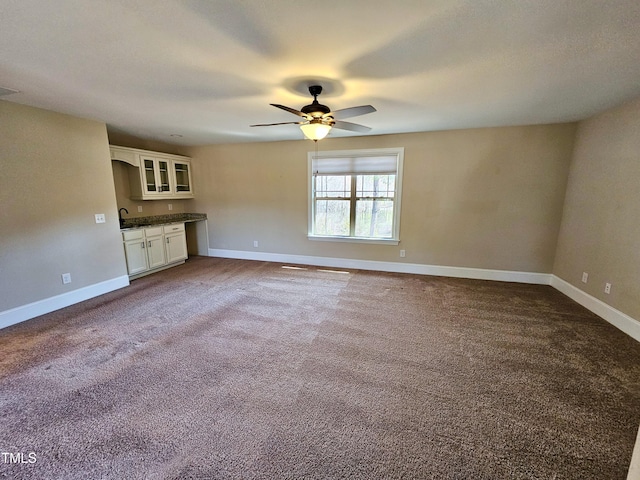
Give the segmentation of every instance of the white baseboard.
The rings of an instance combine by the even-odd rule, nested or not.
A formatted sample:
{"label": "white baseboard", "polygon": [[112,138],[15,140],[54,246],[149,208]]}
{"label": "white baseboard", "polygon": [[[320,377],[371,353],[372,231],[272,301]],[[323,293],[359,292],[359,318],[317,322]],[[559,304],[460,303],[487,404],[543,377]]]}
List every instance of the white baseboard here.
{"label": "white baseboard", "polygon": [[129,285],[129,277],[125,275],[95,284],[80,288],[69,292],[4,311],[0,312],[0,329],[31,319],[36,317],[89,299],[124,287]]}
{"label": "white baseboard", "polygon": [[319,266],[325,267],[369,270],[475,279],[512,282],[533,284],[550,285],[640,342],[640,322],[582,291],[567,282],[552,274],[445,266],[392,262],[375,261],[325,257],[231,250],[221,249],[209,249],[209,256],[217,257]]}
{"label": "white baseboard", "polygon": [[395,262],[388,262],[339,258],[297,255],[218,249],[209,249],[209,256],[250,260],[320,266],[325,267],[369,270],[391,272],[475,279],[550,285],[551,275],[539,273],[457,267],[431,265]]}
{"label": "white baseboard", "polygon": [[636,340],[640,342],[640,321],[637,320],[614,308],[598,299],[588,294],[562,279],[552,274],[551,282],[551,286],[555,288],[570,298],[610,323]]}

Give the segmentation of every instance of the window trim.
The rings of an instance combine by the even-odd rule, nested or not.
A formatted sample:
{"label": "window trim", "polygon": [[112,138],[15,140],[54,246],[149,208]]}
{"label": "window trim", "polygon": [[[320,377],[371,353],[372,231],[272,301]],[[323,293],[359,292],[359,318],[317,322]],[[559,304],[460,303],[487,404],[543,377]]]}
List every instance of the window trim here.
{"label": "window trim", "polygon": [[[308,202],[308,223],[307,238],[310,240],[343,242],[377,244],[398,245],[400,241],[400,224],[404,151],[404,147],[395,147],[393,148],[364,149],[325,151],[318,152],[312,151],[308,152],[308,190],[307,194]],[[314,158],[332,158],[373,157],[391,155],[396,156],[396,178],[392,238],[378,238],[346,236],[317,235],[313,233],[314,225],[314,183],[313,162]]]}

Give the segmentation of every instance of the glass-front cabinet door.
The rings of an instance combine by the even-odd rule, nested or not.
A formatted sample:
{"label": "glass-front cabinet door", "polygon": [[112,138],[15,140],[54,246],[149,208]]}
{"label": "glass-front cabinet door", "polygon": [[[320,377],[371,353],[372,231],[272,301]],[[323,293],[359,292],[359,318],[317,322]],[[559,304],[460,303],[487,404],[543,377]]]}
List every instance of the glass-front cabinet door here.
{"label": "glass-front cabinet door", "polygon": [[191,181],[190,163],[175,161],[173,163],[174,167],[175,179],[175,193],[180,194],[187,194],[192,192]]}
{"label": "glass-front cabinet door", "polygon": [[145,184],[144,186],[146,193],[157,192],[157,178],[155,166],[155,161],[151,159],[144,158],[144,178]]}
{"label": "glass-front cabinet door", "polygon": [[159,181],[158,184],[159,192],[171,192],[169,181],[169,169],[167,161],[158,160]]}

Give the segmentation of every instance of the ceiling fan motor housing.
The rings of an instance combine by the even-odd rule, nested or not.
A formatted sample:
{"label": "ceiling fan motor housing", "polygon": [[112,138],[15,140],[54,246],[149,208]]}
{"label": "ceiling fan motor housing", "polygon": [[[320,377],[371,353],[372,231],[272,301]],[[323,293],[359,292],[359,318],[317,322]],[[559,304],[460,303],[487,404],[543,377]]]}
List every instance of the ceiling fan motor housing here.
{"label": "ceiling fan motor housing", "polygon": [[315,118],[320,117],[331,112],[330,108],[317,102],[315,99],[314,102],[311,104],[304,106],[301,110],[302,113],[309,115]]}
{"label": "ceiling fan motor housing", "polygon": [[301,112],[314,118],[319,118],[331,112],[330,108],[322,104],[317,101],[317,96],[321,94],[322,90],[322,86],[318,85],[309,86],[309,90],[310,94],[314,97],[314,101],[310,104],[302,107]]}

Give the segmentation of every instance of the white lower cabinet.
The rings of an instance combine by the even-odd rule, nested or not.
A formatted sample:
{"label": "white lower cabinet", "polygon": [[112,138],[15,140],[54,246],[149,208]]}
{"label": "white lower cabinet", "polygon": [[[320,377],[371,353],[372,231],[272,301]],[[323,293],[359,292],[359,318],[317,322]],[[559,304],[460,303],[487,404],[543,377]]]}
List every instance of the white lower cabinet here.
{"label": "white lower cabinet", "polygon": [[147,252],[148,264],[149,269],[152,269],[163,266],[167,264],[163,241],[163,226],[154,227],[144,228]]}
{"label": "white lower cabinet", "polygon": [[186,239],[185,226],[183,222],[182,224],[177,224],[165,225],[163,228],[165,243],[166,257],[167,263],[172,263],[178,261],[185,260],[188,256]]}
{"label": "white lower cabinet", "polygon": [[123,231],[122,234],[129,276],[135,276],[148,273],[177,262],[182,262],[188,257],[186,243],[186,237],[184,223],[141,228]]}
{"label": "white lower cabinet", "polygon": [[147,256],[146,242],[144,237],[144,233],[143,229],[137,229],[122,232],[128,272],[130,276],[149,270]]}

